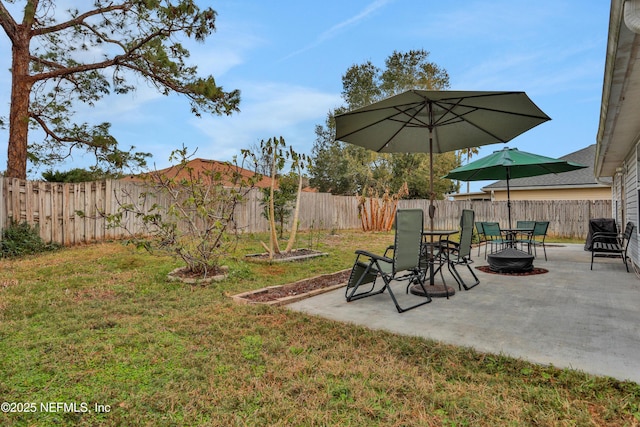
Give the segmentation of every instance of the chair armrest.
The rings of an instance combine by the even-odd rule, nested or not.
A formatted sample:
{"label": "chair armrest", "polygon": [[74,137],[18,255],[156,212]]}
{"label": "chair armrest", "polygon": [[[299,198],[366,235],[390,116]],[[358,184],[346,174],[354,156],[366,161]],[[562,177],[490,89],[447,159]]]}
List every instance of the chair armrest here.
{"label": "chair armrest", "polygon": [[441,251],[448,250],[456,250],[459,248],[460,244],[457,242],[445,239],[439,241],[439,245],[438,246]]}
{"label": "chair armrest", "polygon": [[358,255],[363,255],[368,257],[372,259],[378,260],[389,263],[393,263],[393,259],[390,258],[386,256],[377,255],[367,251],[363,250],[357,250],[354,252]]}
{"label": "chair armrest", "polygon": [[438,242],[441,244],[456,246],[459,246],[459,244],[458,242],[447,239],[442,239]]}
{"label": "chair armrest", "polygon": [[385,257],[389,257],[389,252],[391,251],[395,251],[395,245],[389,245],[386,249],[383,255]]}

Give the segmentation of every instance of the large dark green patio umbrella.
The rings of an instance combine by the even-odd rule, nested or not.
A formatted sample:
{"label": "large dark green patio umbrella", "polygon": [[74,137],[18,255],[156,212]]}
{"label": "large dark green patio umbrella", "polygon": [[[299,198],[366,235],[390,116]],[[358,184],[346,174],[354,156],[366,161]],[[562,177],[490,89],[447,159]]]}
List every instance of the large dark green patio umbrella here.
{"label": "large dark green patio umbrella", "polygon": [[495,180],[507,180],[507,191],[509,226],[511,229],[511,214],[510,191],[509,183],[510,179],[536,176],[554,173],[555,174],[584,168],[588,166],[521,151],[516,148],[505,148],[501,150],[450,171],[444,178],[466,181]]}
{"label": "large dark green patio umbrella", "polygon": [[524,92],[453,91],[410,90],[375,103],[336,116],[336,140],[347,142],[378,152],[430,153],[430,203],[429,214],[433,230],[434,207],[433,202],[433,153],[440,153],[507,141],[546,121],[551,119],[535,105]]}

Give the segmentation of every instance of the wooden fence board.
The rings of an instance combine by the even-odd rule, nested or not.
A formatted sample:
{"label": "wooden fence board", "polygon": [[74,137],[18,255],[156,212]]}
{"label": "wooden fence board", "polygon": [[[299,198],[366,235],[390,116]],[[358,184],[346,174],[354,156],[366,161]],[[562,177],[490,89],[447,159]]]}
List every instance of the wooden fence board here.
{"label": "wooden fence board", "polygon": [[[41,237],[47,241],[54,241],[68,245],[125,237],[127,232],[122,229],[109,229],[103,215],[117,213],[119,203],[138,202],[145,191],[144,184],[114,180],[71,184],[58,184],[0,178],[0,229],[7,226],[11,218],[39,226]],[[550,221],[549,234],[578,238],[586,237],[589,218],[611,217],[611,201],[550,201],[536,200],[532,201],[512,201],[512,217],[514,222],[521,219]],[[361,225],[358,210],[358,198],[354,196],[335,196],[325,193],[303,193],[301,197],[299,225],[300,230],[317,229],[358,229]],[[434,228],[443,229],[457,228],[462,209],[473,209],[477,221],[497,221],[504,227],[508,226],[507,203],[503,201],[453,201],[435,200]],[[263,232],[268,230],[268,222],[263,216],[262,196],[260,190],[252,190],[237,208],[234,219],[242,232]],[[400,200],[398,208],[419,208],[428,213],[429,200]],[[134,216],[130,215],[123,218],[130,230],[142,231]],[[147,201],[147,209],[155,202],[166,207],[170,203],[168,199],[150,196]],[[425,217],[425,226],[429,226],[429,218]],[[85,214],[77,215],[78,210]]]}

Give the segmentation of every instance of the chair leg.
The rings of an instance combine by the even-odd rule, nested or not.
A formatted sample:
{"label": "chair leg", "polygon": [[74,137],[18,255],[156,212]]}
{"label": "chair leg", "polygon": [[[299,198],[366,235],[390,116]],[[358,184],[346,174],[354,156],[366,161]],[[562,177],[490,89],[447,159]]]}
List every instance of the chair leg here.
{"label": "chair leg", "polygon": [[407,307],[401,307],[394,294],[392,290],[391,284],[392,278],[388,278],[384,275],[382,276],[386,286],[382,289],[387,289],[389,294],[392,299],[397,310],[400,313],[413,309],[431,302],[432,300],[427,291],[424,284],[424,281],[422,280],[420,271],[416,270],[414,273],[415,277],[411,280],[409,280],[409,283],[413,282],[416,279],[426,299],[415,304]]}
{"label": "chair leg", "polygon": [[595,255],[596,251],[592,250],[591,253],[591,262],[590,269],[593,270],[593,261],[595,256],[608,257],[612,257],[616,256],[616,254],[621,257],[625,266],[627,273],[629,273],[630,272],[628,262],[628,257],[625,252],[619,253],[614,253],[610,252],[606,253],[602,253],[601,255]]}
{"label": "chair leg", "polygon": [[[387,283],[381,289],[374,291],[379,273],[372,262],[366,263],[359,261],[359,256],[354,264],[349,282],[345,290],[345,295],[347,302],[349,302],[384,292]],[[361,286],[368,284],[369,282],[371,284],[369,289],[365,291],[358,291]],[[351,284],[353,279],[355,279],[355,283]]]}
{"label": "chair leg", "polygon": [[453,262],[449,262],[448,267],[450,272],[456,281],[460,291],[463,287],[465,290],[469,290],[478,285],[480,282],[478,278],[469,264],[465,262],[459,264],[465,264],[474,279],[474,283],[469,285],[465,283],[459,272],[457,271],[456,266],[459,263]]}

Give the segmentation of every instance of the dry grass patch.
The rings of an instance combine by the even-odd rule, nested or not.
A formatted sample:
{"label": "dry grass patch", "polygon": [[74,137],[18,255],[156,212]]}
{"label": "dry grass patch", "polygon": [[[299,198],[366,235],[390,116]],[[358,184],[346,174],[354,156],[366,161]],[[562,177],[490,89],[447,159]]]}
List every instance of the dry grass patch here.
{"label": "dry grass patch", "polygon": [[235,305],[226,295],[349,268],[355,247],[381,251],[394,239],[390,234],[348,233],[320,236],[319,246],[331,256],[287,265],[253,265],[242,260],[261,236],[247,236],[230,263],[232,272],[228,280],[208,287],[168,283],[164,276],[177,265],[173,261],[133,251],[116,243],[76,248],[21,260],[0,261],[0,280],[18,281],[0,290],[0,393],[4,400],[19,402],[86,402],[109,405],[109,413],[0,413],[0,425],[94,425],[213,426],[244,425],[414,425],[418,426],[573,425],[634,426],[640,421],[640,386],[576,372],[540,366],[498,355],[482,354],[466,349],[316,318],[282,308]]}

